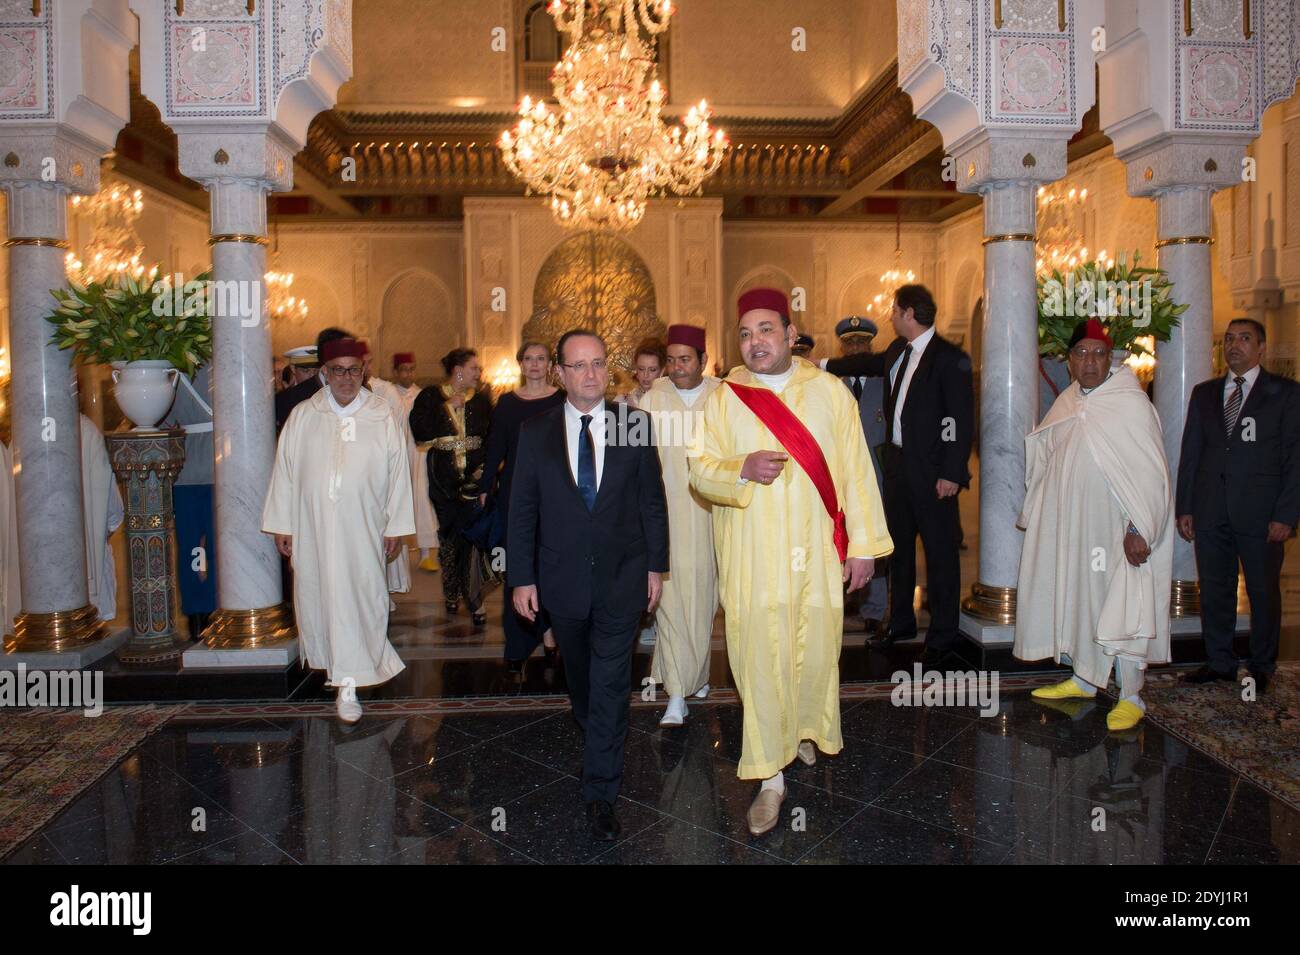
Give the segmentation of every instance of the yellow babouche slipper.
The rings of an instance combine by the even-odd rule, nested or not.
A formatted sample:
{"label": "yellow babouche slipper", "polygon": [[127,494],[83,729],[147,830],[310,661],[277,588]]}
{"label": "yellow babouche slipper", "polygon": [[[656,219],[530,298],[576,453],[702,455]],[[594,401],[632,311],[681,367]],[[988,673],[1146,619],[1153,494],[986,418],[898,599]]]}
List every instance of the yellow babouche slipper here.
{"label": "yellow babouche slipper", "polygon": [[1068,678],[1060,683],[1035,689],[1031,692],[1031,696],[1038,699],[1051,700],[1069,699],[1074,698],[1091,699],[1095,696],[1080,688],[1073,678]]}
{"label": "yellow babouche slipper", "polygon": [[1145,716],[1145,710],[1126,700],[1121,700],[1107,715],[1106,721],[1109,731],[1121,731],[1130,729],[1137,725]]}
{"label": "yellow babouche slipper", "polygon": [[436,572],[440,570],[440,566],[436,558],[432,554],[420,561],[418,566],[422,570],[430,572]]}

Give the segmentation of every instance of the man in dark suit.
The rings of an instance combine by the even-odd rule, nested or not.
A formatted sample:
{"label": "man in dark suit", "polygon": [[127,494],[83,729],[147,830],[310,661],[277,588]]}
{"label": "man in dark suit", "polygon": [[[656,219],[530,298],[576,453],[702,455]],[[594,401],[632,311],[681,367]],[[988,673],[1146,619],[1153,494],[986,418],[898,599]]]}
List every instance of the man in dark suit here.
{"label": "man in dark suit", "polygon": [[560,338],[555,354],[567,396],[564,404],[534,416],[521,426],[508,511],[507,574],[516,612],[531,621],[544,604],[561,651],[574,715],[585,732],[582,790],[594,839],[615,840],[621,830],[613,809],[621,782],[631,687],[631,665],[638,624],[644,611],[655,609],[669,564],[667,510],[658,454],[651,437],[649,416],[637,409],[605,403],[608,374],[605,342],[593,332],[575,329]]}
{"label": "man in dark suit", "polygon": [[[297,405],[313,396],[323,386],[319,374],[314,374],[306,379],[277,393],[275,397],[276,430],[278,435],[292,411]],[[337,340],[356,337],[352,333],[333,327],[328,327],[320,332],[317,337],[317,355],[321,354],[326,343]]]}
{"label": "man in dark suit", "polygon": [[[880,461],[881,447],[885,442],[886,436],[884,378],[865,375],[849,375],[842,378],[858,405],[859,414],[880,493],[884,498],[884,487]],[[869,638],[878,636],[888,607],[888,577],[884,571],[887,559],[877,560],[875,573],[862,593],[859,605],[859,613],[867,627]],[[838,322],[834,330],[844,356],[872,354],[872,343],[879,329],[872,319],[859,316],[849,316]]]}
{"label": "man in dark suit", "polygon": [[1225,332],[1223,344],[1229,374],[1196,385],[1191,397],[1183,435],[1177,485],[1176,515],[1179,534],[1194,544],[1200,583],[1201,617],[1208,662],[1186,678],[1191,683],[1236,680],[1238,661],[1232,649],[1239,561],[1244,574],[1251,612],[1248,668],[1260,693],[1265,690],[1277,663],[1281,619],[1280,574],[1286,540],[1293,535],[1300,515],[1300,384],[1268,373],[1260,365],[1266,347],[1264,326],[1251,319],[1233,319]]}
{"label": "man in dark suit", "polygon": [[934,326],[937,308],[930,292],[923,285],[905,285],[897,289],[890,319],[898,336],[882,354],[860,354],[826,361],[825,370],[840,377],[858,375],[883,376],[888,383],[885,400],[886,439],[881,449],[886,517],[895,549],[890,561],[891,607],[889,630],[875,644],[883,647],[915,636],[918,629],[912,602],[916,576],[915,539],[919,533],[925,552],[931,621],[922,662],[935,663],[957,643],[960,589],[958,490],[969,485],[968,461],[974,433],[971,359],[960,348],[937,335]]}

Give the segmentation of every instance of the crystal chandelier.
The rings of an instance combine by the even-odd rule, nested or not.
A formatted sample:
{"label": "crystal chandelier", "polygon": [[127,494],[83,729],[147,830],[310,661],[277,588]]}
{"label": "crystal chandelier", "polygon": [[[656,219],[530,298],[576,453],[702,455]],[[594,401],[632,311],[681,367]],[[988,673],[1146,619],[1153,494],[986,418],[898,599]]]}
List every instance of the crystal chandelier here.
{"label": "crystal chandelier", "polygon": [[890,319],[896,290],[903,285],[916,282],[914,271],[902,268],[901,229],[901,207],[896,214],[896,238],[893,266],[880,276],[881,291],[873,298],[871,308],[878,325],[883,328],[883,321]]}
{"label": "crystal chandelier", "polygon": [[279,252],[277,248],[271,255],[270,267],[264,274],[264,283],[267,291],[266,312],[273,319],[301,322],[307,318],[308,306],[304,299],[293,294],[291,290],[294,280],[294,273],[279,269]]}
{"label": "crystal chandelier", "polygon": [[[1037,216],[1038,230],[1036,272],[1042,274],[1060,270],[1064,274],[1082,263],[1092,261],[1087,246],[1083,244],[1085,209],[1088,190],[1060,185],[1060,191],[1049,190],[1045,185],[1039,188],[1037,196]],[[1114,261],[1103,248],[1094,259],[1108,269]]]}
{"label": "crystal chandelier", "polygon": [[89,224],[90,239],[86,244],[81,258],[71,250],[65,256],[65,270],[68,276],[83,285],[92,282],[102,282],[114,275],[126,275],[139,280],[148,270],[139,262],[145,249],[133,227],[143,208],[141,189],[131,190],[121,184],[106,185],[92,196],[72,196],[73,210]]}
{"label": "crystal chandelier", "polygon": [[552,73],[552,86],[557,104],[554,110],[525,96],[514,131],[503,131],[499,144],[505,164],[533,192],[549,195],[553,216],[564,226],[615,232],[632,228],[643,218],[647,199],[667,194],[690,195],[718,168],[728,144],[724,132],[709,128],[710,111],[705,100],[690,109],[681,126],[666,127],[659,115],[668,95],[658,80],[653,56],[640,34],[654,36],[666,30],[674,7],[666,0],[552,0],[548,8],[559,30],[571,36],[570,45]]}

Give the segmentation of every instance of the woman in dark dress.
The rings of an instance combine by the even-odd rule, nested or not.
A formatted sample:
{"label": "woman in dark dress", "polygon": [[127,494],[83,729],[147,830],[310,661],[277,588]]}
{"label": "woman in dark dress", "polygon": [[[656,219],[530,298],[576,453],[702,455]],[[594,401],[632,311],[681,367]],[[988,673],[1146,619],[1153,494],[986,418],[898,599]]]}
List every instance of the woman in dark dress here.
{"label": "woman in dark dress", "polygon": [[[515,390],[501,395],[493,411],[484,471],[480,484],[483,500],[493,495],[503,528],[507,524],[512,467],[522,422],[565,401],[565,392],[550,384],[552,361],[546,346],[538,342],[525,342],[516,355],[521,371],[521,383]],[[503,627],[505,634],[505,657],[512,672],[521,672],[524,663],[540,641],[544,642],[548,659],[554,656],[555,643],[545,609],[541,607],[535,621],[531,622],[515,613],[510,600],[507,580],[507,598],[504,602]]]}
{"label": "woman in dark dress", "polygon": [[408,419],[415,442],[433,442],[427,457],[430,499],[438,520],[439,554],[447,612],[456,613],[461,597],[465,597],[475,625],[484,625],[486,617],[482,610],[482,558],[462,534],[477,513],[478,483],[481,478],[486,454],[485,442],[493,408],[487,392],[478,390],[482,367],[474,350],[457,348],[441,359],[448,379],[443,383],[425,388],[416,399]]}

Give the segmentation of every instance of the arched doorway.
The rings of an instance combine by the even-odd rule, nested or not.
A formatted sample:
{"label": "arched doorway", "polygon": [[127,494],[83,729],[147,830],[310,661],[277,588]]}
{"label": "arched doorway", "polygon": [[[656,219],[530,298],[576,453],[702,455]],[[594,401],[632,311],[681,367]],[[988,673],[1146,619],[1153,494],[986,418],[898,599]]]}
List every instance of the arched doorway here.
{"label": "arched doorway", "polygon": [[443,372],[438,360],[451,349],[463,343],[458,324],[453,316],[451,298],[443,284],[427,272],[413,270],[400,275],[389,287],[383,296],[381,318],[372,347],[375,357],[375,372],[383,378],[391,375],[391,357],[395,352],[414,351],[417,361],[417,380],[424,384],[443,378]]}
{"label": "arched doorway", "polygon": [[532,312],[521,333],[524,340],[539,340],[552,349],[562,334],[573,328],[592,328],[606,340],[611,364],[627,372],[638,344],[648,338],[663,339],[666,329],[656,313],[655,291],[651,275],[644,262],[628,244],[612,236],[589,232],[562,241],[545,261],[535,280]]}

